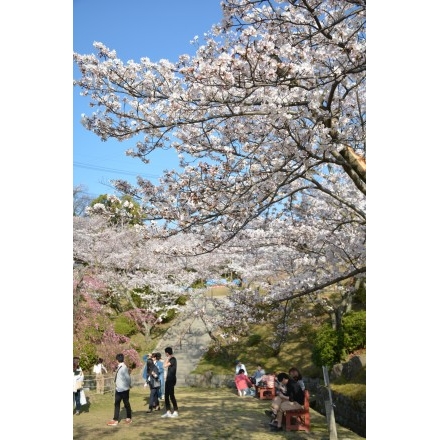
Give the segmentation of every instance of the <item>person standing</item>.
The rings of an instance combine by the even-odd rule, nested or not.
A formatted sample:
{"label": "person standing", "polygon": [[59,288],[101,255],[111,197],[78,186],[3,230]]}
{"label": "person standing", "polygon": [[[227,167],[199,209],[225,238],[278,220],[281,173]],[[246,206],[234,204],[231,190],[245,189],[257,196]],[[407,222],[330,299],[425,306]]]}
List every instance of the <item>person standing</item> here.
{"label": "person standing", "polygon": [[157,351],[156,356],[156,364],[159,371],[159,377],[161,384],[161,385],[159,389],[158,396],[160,400],[164,400],[165,387],[164,368],[164,364],[162,360],[161,359],[161,353]]}
{"label": "person standing", "polygon": [[150,390],[149,405],[149,409],[146,413],[152,413],[154,408],[157,412],[160,408],[158,393],[160,388],[159,372],[158,368],[156,364],[156,353],[152,353],[152,358],[147,360],[148,366],[149,376],[147,382],[149,386]]}
{"label": "person standing", "polygon": [[116,355],[116,359],[118,362],[118,366],[116,371],[115,380],[115,390],[114,413],[113,419],[106,424],[109,426],[117,426],[119,422],[120,408],[121,400],[123,401],[126,412],[126,416],[125,423],[129,425],[132,421],[132,412],[130,403],[129,399],[129,395],[131,384],[131,379],[130,374],[128,368],[124,362],[124,355],[120,353]]}
{"label": "person standing", "polygon": [[104,394],[104,377],[103,373],[107,373],[107,370],[103,364],[103,360],[102,358],[98,358],[93,368],[93,372],[95,373],[96,383],[96,393],[99,394]]}
{"label": "person standing", "polygon": [[152,355],[153,354],[149,353],[145,355],[142,358],[145,363],[142,373],[142,376],[145,382],[147,382],[149,373],[148,370],[148,360],[151,359]]}
{"label": "person standing", "polygon": [[244,373],[247,377],[248,375],[245,365],[239,360],[236,360],[235,373],[236,375],[239,374],[239,370],[242,369],[244,370]]}
{"label": "person standing", "polygon": [[[177,379],[177,361],[173,353],[173,349],[170,347],[165,348],[166,359],[163,367],[167,369],[165,384],[165,401],[166,413],[160,417],[168,417],[173,418],[178,416],[178,407],[174,392],[175,387]],[[170,400],[173,406],[173,412],[171,412],[171,407]]]}
{"label": "person standing", "polygon": [[79,357],[74,357],[73,360],[73,398],[75,403],[76,415],[80,415],[81,405],[80,399],[81,397],[81,393],[83,385],[84,377],[83,371],[79,365]]}

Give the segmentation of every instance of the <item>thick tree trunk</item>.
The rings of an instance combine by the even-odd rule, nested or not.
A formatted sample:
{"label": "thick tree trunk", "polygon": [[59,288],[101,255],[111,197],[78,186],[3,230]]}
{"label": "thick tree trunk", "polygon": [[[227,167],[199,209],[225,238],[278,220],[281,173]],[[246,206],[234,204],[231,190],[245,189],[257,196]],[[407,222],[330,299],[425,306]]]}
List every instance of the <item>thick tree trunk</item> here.
{"label": "thick tree trunk", "polygon": [[346,146],[338,152],[332,152],[333,156],[341,163],[341,165],[350,178],[352,179],[358,189],[364,194],[366,194],[366,163],[364,159],[356,154],[351,147]]}
{"label": "thick tree trunk", "polygon": [[342,319],[345,314],[352,310],[352,300],[354,292],[348,289],[344,294],[342,298],[341,302],[338,307],[333,307],[331,311],[329,312],[332,324],[332,328],[337,331],[341,329],[342,325]]}

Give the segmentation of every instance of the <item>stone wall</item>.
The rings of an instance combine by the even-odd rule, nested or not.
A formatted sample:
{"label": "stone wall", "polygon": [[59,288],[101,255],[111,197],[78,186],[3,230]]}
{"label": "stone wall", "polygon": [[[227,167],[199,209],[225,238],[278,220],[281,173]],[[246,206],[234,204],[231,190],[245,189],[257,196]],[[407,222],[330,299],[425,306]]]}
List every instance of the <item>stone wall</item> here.
{"label": "stone wall", "polygon": [[[349,397],[340,394],[332,390],[332,402],[334,406],[335,422],[351,430],[361,436],[366,437],[366,401],[357,401]],[[347,362],[334,365],[330,373],[330,384],[342,375],[348,381],[355,379],[363,369],[366,369],[366,354],[354,356]],[[325,400],[329,400],[328,390],[324,387],[318,387],[316,394],[316,400],[313,407],[314,409],[324,415],[326,415],[325,408]]]}
{"label": "stone wall", "polygon": [[[334,415],[336,423],[337,423],[347,428],[361,436],[366,437],[366,401],[356,401],[349,397],[340,394],[332,390],[332,402],[334,406]],[[325,400],[329,400],[328,391],[324,386],[316,393],[316,401],[313,409],[326,416],[325,407]]]}
{"label": "stone wall", "polygon": [[189,374],[185,376],[185,383],[187,386],[196,387],[215,388],[226,387],[231,388],[235,388],[234,376],[233,374],[225,375],[215,375],[210,371],[203,374]]}

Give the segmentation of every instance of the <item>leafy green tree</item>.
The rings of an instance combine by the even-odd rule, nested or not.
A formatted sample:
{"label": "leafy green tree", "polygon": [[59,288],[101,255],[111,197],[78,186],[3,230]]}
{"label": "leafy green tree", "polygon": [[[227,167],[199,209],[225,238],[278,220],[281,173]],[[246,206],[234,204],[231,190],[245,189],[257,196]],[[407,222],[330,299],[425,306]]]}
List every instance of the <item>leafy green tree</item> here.
{"label": "leafy green tree", "polygon": [[90,205],[86,210],[86,212],[89,216],[98,215],[105,217],[110,225],[142,225],[145,218],[141,206],[128,195],[124,195],[120,198],[114,195],[104,194],[93,200]]}
{"label": "leafy green tree", "polygon": [[351,312],[344,316],[342,320],[342,325],[339,329],[335,329],[330,322],[325,322],[314,334],[313,341],[314,349],[313,347],[312,360],[316,366],[331,366],[344,360],[345,356],[357,349],[366,347],[366,311],[359,311],[357,312]]}

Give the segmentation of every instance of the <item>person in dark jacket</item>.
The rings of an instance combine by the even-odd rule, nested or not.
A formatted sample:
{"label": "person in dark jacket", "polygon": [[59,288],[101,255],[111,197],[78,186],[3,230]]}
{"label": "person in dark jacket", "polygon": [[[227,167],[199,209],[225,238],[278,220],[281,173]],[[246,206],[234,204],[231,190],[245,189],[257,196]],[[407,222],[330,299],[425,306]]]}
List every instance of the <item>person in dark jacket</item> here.
{"label": "person in dark jacket", "polygon": [[[166,413],[160,417],[172,417],[170,418],[178,417],[178,407],[174,392],[175,387],[177,379],[177,360],[174,356],[172,347],[165,348],[166,360],[163,367],[167,369],[167,372],[165,382],[165,399]],[[173,412],[171,412],[171,402],[173,406]]]}
{"label": "person in dark jacket", "polygon": [[149,409],[146,413],[151,413],[155,410],[160,410],[159,399],[159,395],[158,395],[160,387],[159,372],[158,368],[156,364],[156,357],[154,352],[152,358],[147,360],[148,370],[148,374],[147,382],[149,386],[150,390],[149,405]]}
{"label": "person in dark jacket", "polygon": [[291,367],[289,371],[289,376],[294,380],[298,382],[304,392],[305,389],[305,385],[303,379],[302,381],[302,376],[298,369],[295,367]]}
{"label": "person in dark jacket", "polygon": [[286,372],[278,373],[277,380],[285,390],[276,396],[272,401],[271,407],[272,411],[266,411],[266,414],[272,417],[272,420],[269,425],[274,429],[278,431],[282,430],[282,424],[283,412],[288,410],[303,409],[305,395],[299,380],[300,374],[297,369],[298,375],[289,376]]}
{"label": "person in dark jacket", "polygon": [[144,358],[142,358],[145,363],[144,367],[142,371],[142,376],[145,381],[145,383],[147,383],[148,375],[148,360],[152,358],[152,354],[150,353],[147,354],[142,357]]}

